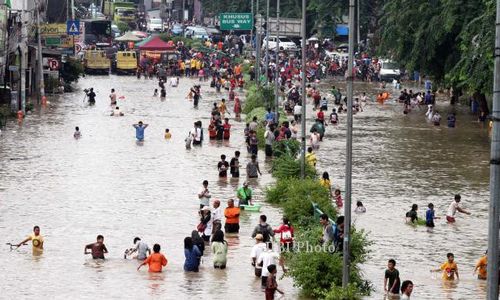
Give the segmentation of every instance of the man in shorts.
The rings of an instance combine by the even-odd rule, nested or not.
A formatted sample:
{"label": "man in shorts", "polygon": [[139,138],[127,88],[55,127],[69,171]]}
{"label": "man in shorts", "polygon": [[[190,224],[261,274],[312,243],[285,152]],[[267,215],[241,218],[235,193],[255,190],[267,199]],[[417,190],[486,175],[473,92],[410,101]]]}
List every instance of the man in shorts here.
{"label": "man in shorts", "polygon": [[450,205],[447,212],[446,216],[447,222],[452,223],[456,222],[455,221],[455,216],[457,211],[468,215],[472,214],[458,206],[461,200],[461,197],[458,193],[456,196],[455,194],[454,200]]}

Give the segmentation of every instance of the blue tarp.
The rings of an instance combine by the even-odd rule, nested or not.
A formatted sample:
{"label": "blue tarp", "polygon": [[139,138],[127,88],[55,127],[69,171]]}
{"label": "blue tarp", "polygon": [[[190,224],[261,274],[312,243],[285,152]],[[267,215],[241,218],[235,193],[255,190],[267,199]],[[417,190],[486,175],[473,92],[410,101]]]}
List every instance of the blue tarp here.
{"label": "blue tarp", "polygon": [[339,36],[348,36],[349,32],[349,30],[348,25],[336,25],[336,35]]}

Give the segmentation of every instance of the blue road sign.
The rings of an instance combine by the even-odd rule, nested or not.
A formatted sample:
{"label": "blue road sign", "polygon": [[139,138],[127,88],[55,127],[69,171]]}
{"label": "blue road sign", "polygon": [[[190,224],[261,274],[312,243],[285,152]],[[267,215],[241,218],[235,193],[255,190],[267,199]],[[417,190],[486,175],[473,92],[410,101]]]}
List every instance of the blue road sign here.
{"label": "blue road sign", "polygon": [[80,33],[79,29],[80,27],[80,22],[77,20],[68,20],[67,23],[67,34],[70,35],[79,35]]}

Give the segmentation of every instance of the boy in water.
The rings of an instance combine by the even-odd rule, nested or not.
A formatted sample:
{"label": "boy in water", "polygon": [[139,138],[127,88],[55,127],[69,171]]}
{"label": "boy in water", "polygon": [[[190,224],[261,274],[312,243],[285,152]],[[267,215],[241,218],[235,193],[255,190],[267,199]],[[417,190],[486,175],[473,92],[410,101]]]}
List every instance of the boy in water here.
{"label": "boy in water", "polygon": [[81,133],[78,126],[76,126],[75,129],[74,135],[73,135],[75,139],[79,139],[81,137]]}
{"label": "boy in water", "polygon": [[269,275],[267,279],[265,291],[265,294],[266,300],[271,300],[275,299],[274,296],[276,291],[277,291],[284,296],[284,292],[282,290],[278,289],[278,285],[276,279],[277,268],[275,264],[270,264],[267,268]]}
{"label": "boy in water", "polygon": [[472,214],[458,206],[461,200],[461,196],[458,194],[454,196],[454,200],[450,205],[448,209],[448,211],[446,215],[446,218],[449,223],[454,223],[455,221],[455,216],[457,211],[468,215]]}
{"label": "boy in water", "polygon": [[33,234],[29,235],[28,237],[18,244],[15,246],[19,247],[27,242],[31,240],[32,242],[32,247],[33,253],[34,255],[41,254],[43,251],[43,246],[44,240],[43,236],[40,235],[40,227],[38,226],[34,226],[33,230]]}
{"label": "boy in water", "polygon": [[137,124],[133,124],[133,126],[136,130],[136,139],[140,142],[144,141],[144,132],[145,130],[148,126],[148,124],[143,124],[142,120],[141,122],[140,120]]}
{"label": "boy in water", "polygon": [[487,280],[487,250],[484,255],[479,259],[476,265],[474,270],[474,274],[478,273],[478,279],[483,280]]}
{"label": "boy in water", "polygon": [[137,270],[139,271],[140,268],[144,265],[148,264],[149,266],[149,272],[162,272],[162,267],[167,265],[168,261],[164,255],[160,253],[160,245],[156,243],[153,247],[153,251],[154,253],[149,256],[143,263],[138,266]]}
{"label": "boy in water", "polygon": [[440,217],[435,217],[435,214],[433,202],[428,204],[428,209],[426,212],[426,226],[429,227],[435,227],[434,223],[434,219],[438,219]]}
{"label": "boy in water", "polygon": [[417,204],[413,204],[411,208],[411,210],[406,213],[406,222],[409,223],[415,223],[415,221],[418,221],[418,217],[417,213],[418,209],[418,205]]}
{"label": "boy in water", "polygon": [[[106,253],[107,255],[108,251],[106,247],[103,242],[105,238],[101,235],[99,235],[98,234],[96,243],[92,243],[85,246],[84,250],[84,254],[92,254],[92,258],[95,259],[105,259],[104,254]],[[90,248],[91,252],[86,251]]]}
{"label": "boy in water", "polygon": [[400,284],[399,271],[395,268],[396,262],[394,259],[389,259],[388,262],[388,267],[386,271],[385,270],[384,286],[384,290],[387,294],[392,295],[390,294],[399,295]]}
{"label": "boy in water", "polygon": [[447,253],[447,261],[441,265],[439,269],[431,270],[431,272],[438,272],[442,271],[443,272],[442,277],[443,280],[454,280],[455,278],[455,274],[458,281],[459,277],[458,268],[456,262],[454,262],[454,254],[452,253]]}
{"label": "boy in water", "polygon": [[169,139],[170,139],[172,135],[171,134],[168,128],[166,129],[165,130],[164,138],[168,140]]}

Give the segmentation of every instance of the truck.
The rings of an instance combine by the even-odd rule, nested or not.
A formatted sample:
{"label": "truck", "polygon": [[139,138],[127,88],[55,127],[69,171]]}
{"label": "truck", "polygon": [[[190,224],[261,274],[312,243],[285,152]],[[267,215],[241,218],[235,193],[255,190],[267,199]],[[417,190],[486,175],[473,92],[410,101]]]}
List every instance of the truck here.
{"label": "truck", "polygon": [[117,75],[118,74],[135,74],[138,64],[137,59],[137,55],[135,51],[118,51],[115,56],[115,61],[113,65],[114,68],[113,68]]}
{"label": "truck", "polygon": [[108,16],[116,23],[123,22],[127,24],[135,22],[137,17],[137,4],[131,1],[123,1],[105,0],[104,4],[103,13]]}
{"label": "truck", "polygon": [[102,74],[109,75],[110,67],[110,60],[107,56],[105,51],[101,50],[85,50],[83,59],[84,63],[84,70],[86,74]]}

